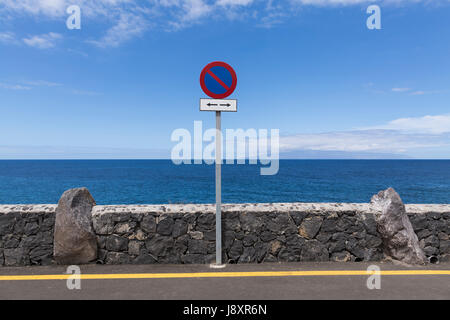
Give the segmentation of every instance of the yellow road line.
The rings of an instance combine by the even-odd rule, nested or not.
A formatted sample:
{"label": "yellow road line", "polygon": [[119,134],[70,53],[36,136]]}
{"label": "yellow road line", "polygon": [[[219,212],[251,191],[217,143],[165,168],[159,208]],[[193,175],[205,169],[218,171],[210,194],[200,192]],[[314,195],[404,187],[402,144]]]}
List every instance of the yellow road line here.
{"label": "yellow road line", "polygon": [[[375,273],[375,271],[357,270],[333,270],[329,271],[276,271],[254,272],[215,272],[193,273],[147,273],[125,274],[82,274],[78,276],[81,279],[99,280],[102,279],[159,279],[182,278],[215,278],[238,277],[277,277],[300,276],[367,276]],[[75,278],[75,275],[67,274],[62,274],[58,275],[10,275],[0,276],[0,281],[23,280],[65,280],[70,277]],[[377,274],[384,275],[396,275],[400,276],[413,275],[450,275],[450,270],[382,270]]]}

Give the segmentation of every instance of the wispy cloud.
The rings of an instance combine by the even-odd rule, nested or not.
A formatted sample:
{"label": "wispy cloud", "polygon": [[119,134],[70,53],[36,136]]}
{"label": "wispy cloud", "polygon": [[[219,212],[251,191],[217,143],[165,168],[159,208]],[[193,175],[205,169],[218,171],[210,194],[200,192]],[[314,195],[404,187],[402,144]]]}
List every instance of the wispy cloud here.
{"label": "wispy cloud", "polygon": [[43,14],[49,16],[59,16],[63,14],[65,10],[66,2],[67,1],[61,0],[7,0],[1,0],[0,7],[3,7],[4,10],[10,12],[18,12],[37,15],[38,14]]}
{"label": "wispy cloud", "polygon": [[437,134],[450,133],[450,114],[446,114],[442,115],[433,115],[435,116],[427,115],[422,117],[410,118],[402,118],[391,121],[385,125],[375,126],[366,129],[374,130],[372,129],[395,130],[410,133]]}
{"label": "wispy cloud", "polygon": [[229,5],[233,6],[235,5],[246,6],[252,3],[254,1],[252,0],[219,0],[215,3],[218,5],[224,6]]}
{"label": "wispy cloud", "polygon": [[184,0],[179,3],[174,5],[175,8],[174,15],[168,23],[169,29],[177,30],[182,29],[190,25],[201,22],[201,17],[202,18],[208,15],[212,12],[214,8],[214,4],[209,4],[202,0]]}
{"label": "wispy cloud", "polygon": [[416,96],[434,94],[444,94],[449,92],[449,90],[420,90],[408,87],[395,87],[388,89],[377,89],[374,83],[366,83],[368,84],[363,84],[363,88],[368,91],[373,93],[382,94],[394,93],[395,94],[402,94],[412,96]]}
{"label": "wispy cloud", "polygon": [[93,91],[82,90],[78,90],[74,89],[76,90],[72,90],[72,93],[76,95],[93,96],[97,96],[102,95],[102,93]]}
{"label": "wispy cloud", "polygon": [[398,5],[405,4],[418,3],[422,2],[426,4],[432,3],[436,3],[440,2],[444,3],[448,0],[436,0],[432,1],[428,0],[291,0],[298,3],[303,5],[326,6],[348,6],[353,5],[370,4],[374,4],[376,3],[386,5]]}
{"label": "wispy cloud", "polygon": [[86,53],[80,50],[77,50],[69,48],[68,50],[67,48],[67,51],[73,54],[81,56],[85,58],[87,58],[89,55]]}
{"label": "wispy cloud", "polygon": [[22,85],[16,84],[0,83],[0,88],[11,90],[31,90],[32,88],[28,86],[24,86]]}
{"label": "wispy cloud", "polygon": [[60,83],[53,82],[42,80],[35,80],[33,81],[23,81],[24,84],[32,86],[37,86],[54,87],[58,87],[63,85]]}
{"label": "wispy cloud", "polygon": [[195,20],[211,12],[212,8],[212,6],[207,4],[207,3],[202,0],[185,0],[183,5],[182,7],[184,11],[183,18],[185,20]]}
{"label": "wispy cloud", "polygon": [[0,159],[168,159],[170,156],[170,150],[156,149],[117,148],[95,147],[65,146],[29,146],[21,145],[17,146],[5,145],[0,145]]}
{"label": "wispy cloud", "polygon": [[19,0],[2,0],[0,3],[0,8],[2,8],[5,13],[15,13],[31,15],[43,15],[52,18],[59,18],[62,16],[66,15],[66,9],[71,5],[79,5],[82,9],[84,14],[88,16],[97,16],[102,15],[106,16],[113,9],[122,7],[126,9],[127,6],[135,6],[138,1],[132,0]]}
{"label": "wispy cloud", "polygon": [[61,34],[51,32],[47,34],[45,34],[32,36],[28,38],[24,38],[23,41],[26,45],[40,49],[47,49],[55,47],[57,41],[63,38]]}
{"label": "wispy cloud", "polygon": [[416,95],[435,94],[444,93],[447,91],[441,90],[427,90],[429,91],[421,90],[415,90],[411,88],[396,88],[398,87],[390,89],[392,92],[401,93],[409,93],[409,95]]}
{"label": "wispy cloud", "polygon": [[14,33],[12,32],[0,32],[0,43],[7,44],[16,43],[18,42],[16,38]]}
{"label": "wispy cloud", "polygon": [[22,81],[16,81],[19,83],[4,82],[0,82],[0,88],[12,90],[31,90],[35,87],[59,87],[64,85],[60,83],[59,83],[42,80],[26,80]]}
{"label": "wispy cloud", "polygon": [[390,91],[397,92],[407,92],[413,90],[410,88],[392,88],[392,90]]}
{"label": "wispy cloud", "polygon": [[[102,34],[89,42],[95,46],[104,48],[111,47],[116,47],[125,42],[144,33],[150,26],[164,30],[177,30],[206,21],[205,17],[210,16],[216,19],[224,19],[235,20],[239,17],[248,17],[254,21],[255,25],[269,27],[281,23],[296,12],[296,8],[305,6],[328,7],[359,5],[375,3],[386,5],[420,3],[429,4],[429,0],[305,0],[196,0],[95,0],[0,0],[0,16],[6,16],[13,19],[21,19],[24,15],[43,16],[49,19],[61,19],[67,16],[66,9],[69,5],[79,5],[82,11],[83,19],[95,19],[100,22],[103,27]],[[54,33],[25,39],[25,44],[40,48],[52,48],[55,44]],[[11,41],[13,34],[0,34],[0,42]],[[432,3],[449,2],[446,0],[437,0]]]}
{"label": "wispy cloud", "polygon": [[315,134],[303,134],[281,137],[280,140],[280,151],[305,150],[325,151],[366,152],[375,152],[404,153],[411,149],[450,146],[450,141],[439,135],[434,136],[421,134],[414,134],[402,133],[395,130],[361,130],[357,131],[352,131],[334,132]]}
{"label": "wispy cloud", "polygon": [[89,42],[99,47],[105,48],[108,47],[117,47],[122,43],[136,36],[141,35],[145,31],[148,26],[148,23],[142,17],[134,15],[126,14],[122,14],[117,24],[110,28],[107,32],[105,36],[98,40],[89,40]]}
{"label": "wispy cloud", "polygon": [[280,152],[289,152],[301,150],[316,151],[362,152],[390,153],[391,154],[409,154],[415,150],[434,148],[450,148],[450,115],[446,115],[426,116],[414,118],[402,118],[393,120],[383,125],[346,131],[331,132],[312,134],[299,134],[280,137]]}
{"label": "wispy cloud", "polygon": [[418,90],[413,92],[412,91],[411,95],[421,95],[434,94],[438,94],[445,93],[448,91],[442,90],[430,90],[428,91]]}
{"label": "wispy cloud", "polygon": [[[17,81],[16,83],[6,82],[0,82],[0,88],[4,89],[13,90],[32,90],[38,87],[56,88],[65,86],[61,83],[44,80],[24,80],[22,81]],[[99,96],[103,94],[100,92],[88,90],[83,90],[66,88],[70,92],[75,95],[86,96]]]}

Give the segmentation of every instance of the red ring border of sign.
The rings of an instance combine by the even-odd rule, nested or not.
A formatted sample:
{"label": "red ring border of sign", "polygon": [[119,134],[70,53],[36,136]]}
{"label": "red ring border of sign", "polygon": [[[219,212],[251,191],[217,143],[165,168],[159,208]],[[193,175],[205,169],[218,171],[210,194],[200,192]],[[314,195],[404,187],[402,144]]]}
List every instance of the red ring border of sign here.
{"label": "red ring border of sign", "polygon": [[[235,72],[233,68],[228,64],[224,62],[219,61],[215,61],[210,63],[204,67],[200,75],[200,84],[203,91],[210,97],[214,99],[222,99],[227,97],[231,95],[234,91],[237,85],[237,77]],[[217,67],[218,66],[223,67],[227,69],[230,73],[232,78],[232,83],[229,89],[224,93],[220,94],[216,94],[210,91],[206,86],[204,81],[206,74],[209,69],[213,67]]]}

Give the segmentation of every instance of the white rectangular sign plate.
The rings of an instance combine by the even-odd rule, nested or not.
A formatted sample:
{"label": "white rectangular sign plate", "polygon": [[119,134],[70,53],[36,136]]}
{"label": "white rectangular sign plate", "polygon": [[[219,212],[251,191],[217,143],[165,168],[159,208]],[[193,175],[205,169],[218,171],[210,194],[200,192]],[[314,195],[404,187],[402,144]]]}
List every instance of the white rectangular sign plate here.
{"label": "white rectangular sign plate", "polygon": [[237,100],[233,99],[200,99],[200,111],[213,111],[232,112],[237,112]]}

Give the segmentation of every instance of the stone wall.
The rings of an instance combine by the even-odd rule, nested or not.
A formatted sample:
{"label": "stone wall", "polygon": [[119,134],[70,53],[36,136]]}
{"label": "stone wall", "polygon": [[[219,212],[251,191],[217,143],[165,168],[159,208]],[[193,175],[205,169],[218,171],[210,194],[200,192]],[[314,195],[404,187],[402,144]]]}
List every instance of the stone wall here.
{"label": "stone wall", "polygon": [[17,265],[47,265],[52,263],[53,253],[53,237],[56,205],[2,205],[0,208],[0,265],[12,266]]}
{"label": "stone wall", "polygon": [[[369,204],[342,204],[287,203],[283,204],[244,204],[223,206],[223,261],[230,263],[252,263],[287,261],[378,261],[383,259],[383,244],[374,217],[375,208]],[[99,246],[97,263],[116,264],[130,263],[137,264],[166,263],[209,263],[215,261],[215,205],[149,205],[131,206],[94,206],[92,210],[92,222]],[[0,265],[46,265],[52,263],[54,222],[56,205],[0,205]],[[406,210],[426,256],[443,261],[450,261],[450,205],[406,205]]]}

